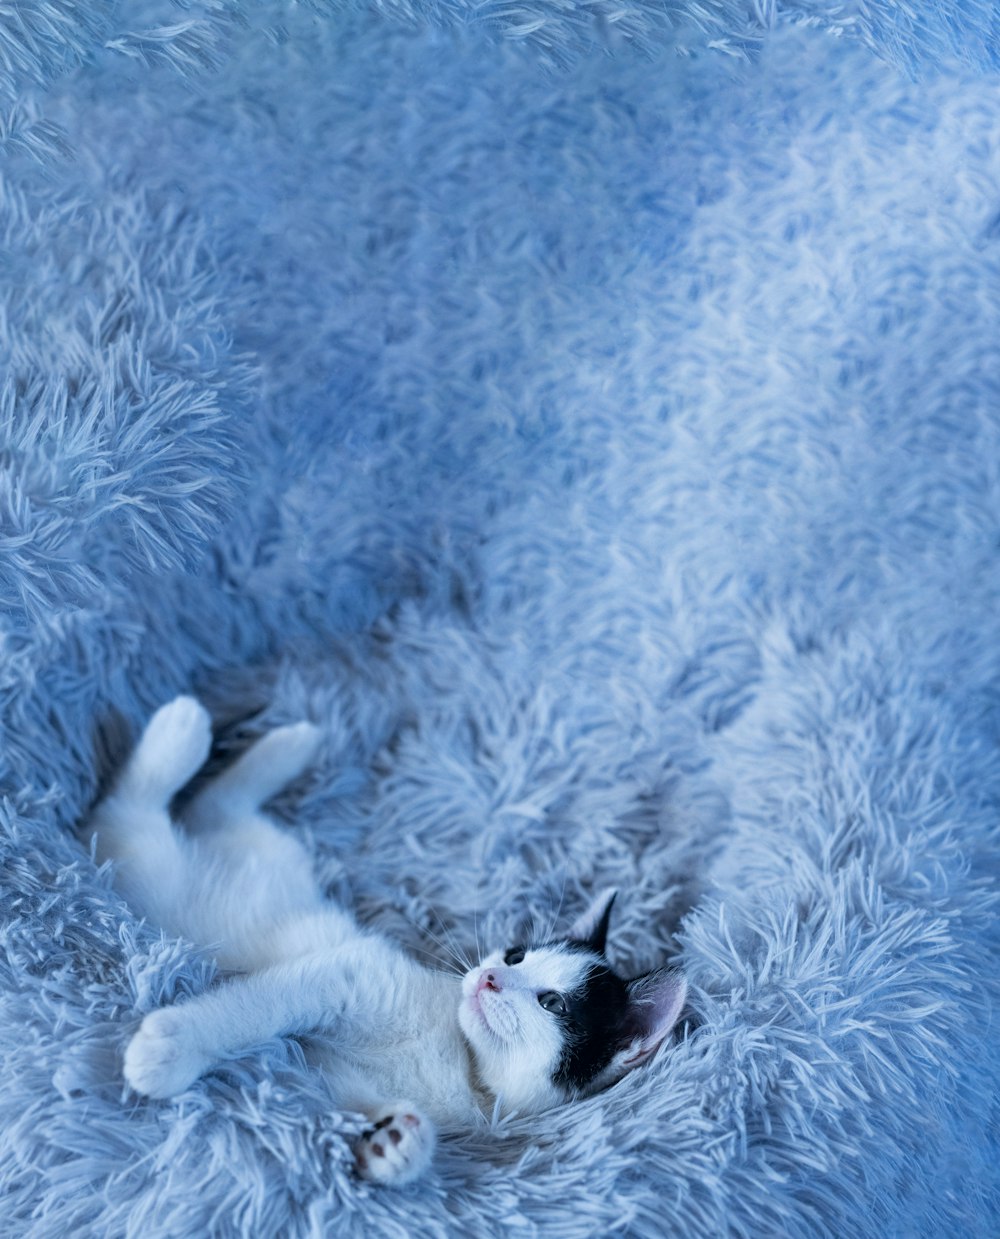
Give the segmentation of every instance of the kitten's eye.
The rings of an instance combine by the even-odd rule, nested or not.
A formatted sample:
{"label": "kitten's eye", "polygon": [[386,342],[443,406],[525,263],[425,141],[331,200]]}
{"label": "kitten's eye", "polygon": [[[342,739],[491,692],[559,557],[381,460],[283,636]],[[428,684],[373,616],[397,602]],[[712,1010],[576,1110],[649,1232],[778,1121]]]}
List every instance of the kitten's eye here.
{"label": "kitten's eye", "polygon": [[553,991],[543,991],[538,996],[538,1002],[545,1010],[558,1015],[564,1014],[566,1010],[566,1004],[563,998],[557,993]]}
{"label": "kitten's eye", "polygon": [[504,964],[511,966],[516,965],[522,962],[525,957],[526,951],[524,947],[516,946],[506,950],[504,957]]}

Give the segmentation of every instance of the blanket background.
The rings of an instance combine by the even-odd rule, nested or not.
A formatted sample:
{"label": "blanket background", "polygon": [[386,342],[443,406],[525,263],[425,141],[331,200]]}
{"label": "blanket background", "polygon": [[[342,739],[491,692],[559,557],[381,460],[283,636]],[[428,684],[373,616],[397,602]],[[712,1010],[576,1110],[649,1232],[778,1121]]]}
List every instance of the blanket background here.
{"label": "blanket background", "polygon": [[[7,1235],[584,1235],[994,1237],[998,1228],[997,873],[1000,479],[1000,33],[993,4],[714,4],[402,3],[368,6],[30,0],[0,13],[2,272],[0,451],[0,1233]],[[210,983],[210,962],[134,920],[72,833],[149,711],[171,695],[193,689],[214,709],[225,754],[270,724],[309,715],[328,731],[320,766],[276,806],[310,841],[330,890],[415,950],[446,960],[445,939],[504,941],[526,915],[547,924],[605,883],[623,888],[611,945],[623,969],[675,956],[690,978],[692,1022],[685,1040],[603,1098],[448,1141],[429,1181],[406,1193],[369,1192],[347,1173],[354,1117],[336,1114],[293,1042],[277,1042],[169,1103],[141,1103],[123,1091],[119,1055],[141,1012]]]}

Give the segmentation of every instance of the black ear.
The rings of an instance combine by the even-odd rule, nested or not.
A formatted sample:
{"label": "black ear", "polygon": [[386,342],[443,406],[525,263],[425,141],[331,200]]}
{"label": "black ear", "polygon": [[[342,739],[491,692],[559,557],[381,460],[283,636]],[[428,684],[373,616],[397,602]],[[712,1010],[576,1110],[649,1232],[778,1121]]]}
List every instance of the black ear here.
{"label": "black ear", "polygon": [[569,939],[586,944],[602,956],[605,952],[610,913],[618,891],[614,888],[608,888],[595,897],[589,906],[574,922],[567,935]]}

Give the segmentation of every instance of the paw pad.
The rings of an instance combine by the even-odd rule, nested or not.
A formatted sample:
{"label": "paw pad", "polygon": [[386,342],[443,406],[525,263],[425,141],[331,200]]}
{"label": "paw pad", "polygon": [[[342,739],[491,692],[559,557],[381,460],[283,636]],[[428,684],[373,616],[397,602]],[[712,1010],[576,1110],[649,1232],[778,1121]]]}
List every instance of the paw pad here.
{"label": "paw pad", "polygon": [[389,1110],[378,1117],[371,1128],[362,1137],[356,1150],[355,1163],[361,1178],[385,1185],[400,1186],[417,1178],[426,1168],[431,1160],[435,1138],[433,1128],[429,1121],[408,1110]]}

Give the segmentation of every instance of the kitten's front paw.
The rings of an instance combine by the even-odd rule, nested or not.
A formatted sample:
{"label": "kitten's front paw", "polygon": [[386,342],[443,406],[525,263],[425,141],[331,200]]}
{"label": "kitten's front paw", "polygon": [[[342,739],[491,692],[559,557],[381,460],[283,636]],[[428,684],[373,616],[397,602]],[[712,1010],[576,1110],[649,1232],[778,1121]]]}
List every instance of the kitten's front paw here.
{"label": "kitten's front paw", "polygon": [[164,1008],[148,1015],[126,1049],[124,1059],[124,1075],[128,1084],[138,1092],[155,1099],[167,1098],[182,1092],[212,1065],[212,1059],[197,1048],[190,1028],[180,1009]]}
{"label": "kitten's front paw", "polygon": [[437,1136],[430,1121],[405,1101],[382,1107],[373,1117],[375,1126],[362,1136],[356,1150],[356,1165],[361,1178],[386,1186],[402,1186],[418,1178],[430,1165]]}

